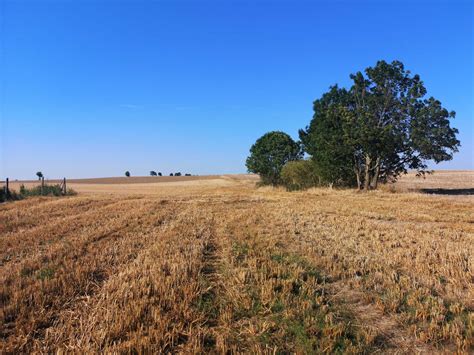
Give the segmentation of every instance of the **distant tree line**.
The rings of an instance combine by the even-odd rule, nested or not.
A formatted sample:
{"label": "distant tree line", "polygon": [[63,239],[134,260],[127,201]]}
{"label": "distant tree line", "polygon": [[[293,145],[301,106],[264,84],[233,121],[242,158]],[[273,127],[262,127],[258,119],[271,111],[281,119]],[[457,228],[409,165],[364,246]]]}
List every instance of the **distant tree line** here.
{"label": "distant tree line", "polygon": [[419,76],[412,75],[399,60],[389,63],[379,60],[375,66],[366,68],[364,73],[360,72],[350,75],[353,84],[349,89],[333,86],[313,103],[314,115],[308,126],[299,131],[299,141],[295,142],[288,134],[281,132],[269,132],[259,138],[251,148],[246,163],[248,171],[259,174],[262,184],[283,185],[290,190],[306,188],[319,185],[348,186],[366,190],[377,188],[379,183],[392,182],[410,169],[422,174],[429,173],[427,162],[432,161],[436,163],[452,159],[453,153],[458,151],[460,143],[456,136],[459,130],[450,127],[450,120],[455,117],[455,112],[445,109],[438,100],[432,97],[426,97],[427,91]]}
{"label": "distant tree line", "polygon": [[[150,176],[163,176],[161,172],[157,172],[153,170],[152,169],[149,173]],[[170,173],[169,176],[182,176],[182,174],[181,172],[178,172],[174,173]],[[126,177],[130,177],[131,175],[130,171],[126,171],[125,174]],[[187,173],[186,172],[185,176],[192,176],[191,174]]]}

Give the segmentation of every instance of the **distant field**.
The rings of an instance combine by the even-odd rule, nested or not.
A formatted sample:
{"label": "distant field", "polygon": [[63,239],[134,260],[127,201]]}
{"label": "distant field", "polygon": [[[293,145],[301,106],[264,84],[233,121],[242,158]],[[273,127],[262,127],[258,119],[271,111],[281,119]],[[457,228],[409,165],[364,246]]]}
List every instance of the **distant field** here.
{"label": "distant field", "polygon": [[[204,180],[215,179],[220,177],[222,175],[213,175],[199,176],[155,176],[157,177],[148,176],[117,177],[86,178],[82,179],[68,179],[69,182],[76,184],[125,184],[148,183],[155,183],[170,182],[183,181]],[[28,180],[21,182],[29,184],[34,183],[38,183],[38,180]],[[59,183],[61,180],[45,180],[51,183]]]}
{"label": "distant field", "polygon": [[337,352],[430,353],[472,353],[474,349],[474,226],[474,172],[438,172],[424,180],[407,175],[394,186],[367,193],[323,188],[291,193],[280,189],[255,187],[257,177],[250,175],[229,175],[202,177],[122,178],[71,180],[69,185],[79,192],[77,196],[58,198],[34,198],[0,205],[0,353],[19,352],[148,352],[333,353]]}
{"label": "distant field", "polygon": [[[72,188],[76,191],[82,193],[101,193],[124,194],[160,194],[171,189],[172,193],[176,192],[176,188],[181,188],[187,190],[192,190],[197,188],[199,193],[203,189],[214,189],[220,186],[230,186],[238,184],[242,182],[255,182],[259,179],[257,175],[241,174],[235,174],[233,175],[217,175],[195,176],[184,176],[172,177],[168,176],[158,177],[110,177],[104,178],[70,179],[67,180],[67,186]],[[12,181],[10,185],[12,189],[17,190],[23,184],[28,187],[40,185],[38,180],[29,180],[27,181]],[[60,183],[60,180],[47,180],[46,183],[51,184]]]}
{"label": "distant field", "polygon": [[[183,176],[177,177],[164,176],[160,177],[108,177],[102,178],[68,179],[68,186],[82,193],[120,193],[125,194],[129,193],[160,194],[163,190],[171,187],[192,188],[196,187],[205,188],[214,188],[220,186],[229,186],[244,182],[258,182],[258,176],[250,174],[235,174],[228,175]],[[403,176],[396,184],[381,187],[386,190],[391,189],[401,192],[416,192],[453,195],[474,195],[474,171],[440,171],[418,178],[414,172]],[[23,184],[28,187],[39,185],[38,180],[26,180],[24,181],[11,181],[11,188],[18,190],[20,185]],[[45,180],[48,184],[59,183],[61,180]]]}
{"label": "distant field", "polygon": [[424,176],[426,178],[418,177],[414,173],[410,173],[402,177],[396,184],[397,189],[400,191],[416,191],[432,193],[436,193],[458,195],[470,195],[474,194],[474,171],[459,171],[439,170],[432,174]]}

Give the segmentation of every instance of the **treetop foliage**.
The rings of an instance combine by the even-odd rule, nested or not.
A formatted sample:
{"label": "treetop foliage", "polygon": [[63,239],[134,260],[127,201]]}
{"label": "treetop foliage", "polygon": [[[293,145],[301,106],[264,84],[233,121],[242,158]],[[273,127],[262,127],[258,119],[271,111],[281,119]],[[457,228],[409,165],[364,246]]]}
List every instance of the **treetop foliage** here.
{"label": "treetop foliage", "polygon": [[250,155],[246,161],[246,165],[249,172],[258,173],[261,177],[263,183],[275,185],[280,183],[280,171],[287,162],[300,159],[302,155],[300,144],[296,142],[286,133],[277,131],[273,131],[265,134],[257,140],[250,150]]}
{"label": "treetop foliage", "polygon": [[457,129],[450,127],[450,119],[455,117],[455,113],[442,107],[440,101],[432,97],[425,98],[427,91],[418,75],[412,75],[399,60],[389,63],[380,60],[375,67],[366,68],[365,74],[358,72],[350,76],[353,82],[352,87],[348,90],[334,86],[313,104],[314,112],[313,119],[305,130],[300,130],[300,136],[305,152],[311,155],[325,180],[342,185],[355,185],[365,189],[376,188],[379,181],[383,182],[396,180],[401,173],[406,173],[408,169],[415,169],[421,174],[426,172],[428,159],[438,162],[452,159],[452,154],[458,150],[459,142],[456,137]]}

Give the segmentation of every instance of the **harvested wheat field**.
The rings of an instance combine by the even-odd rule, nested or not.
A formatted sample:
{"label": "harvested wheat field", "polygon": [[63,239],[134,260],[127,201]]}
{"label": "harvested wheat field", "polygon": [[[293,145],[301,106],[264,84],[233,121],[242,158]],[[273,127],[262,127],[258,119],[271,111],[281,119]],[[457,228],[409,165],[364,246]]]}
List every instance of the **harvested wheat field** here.
{"label": "harvested wheat field", "polygon": [[473,187],[472,172],[453,173],[464,183],[458,186],[425,185],[429,188],[456,189],[455,193],[442,195],[413,192],[392,192],[398,189],[407,191],[419,181],[409,176],[393,189],[364,193],[348,190],[317,189],[291,193],[278,189],[255,187],[256,178],[245,176],[221,176],[205,179],[127,184],[75,182],[70,185],[80,193],[76,196],[60,198],[33,198],[0,205],[0,352],[132,352],[357,353],[365,352],[402,353],[472,352],[474,344],[474,196],[467,194]]}

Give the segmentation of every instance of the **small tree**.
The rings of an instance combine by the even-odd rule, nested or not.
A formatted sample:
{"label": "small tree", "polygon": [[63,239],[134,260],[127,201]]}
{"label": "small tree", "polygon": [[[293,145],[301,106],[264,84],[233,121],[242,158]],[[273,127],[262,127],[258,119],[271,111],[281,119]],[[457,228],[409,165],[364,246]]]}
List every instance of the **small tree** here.
{"label": "small tree", "polygon": [[38,180],[41,180],[43,177],[43,173],[40,171],[39,170],[36,174],[38,178]]}
{"label": "small tree", "polygon": [[286,133],[277,131],[273,131],[265,134],[257,140],[250,150],[250,155],[246,161],[247,171],[259,174],[263,184],[267,184],[276,185],[280,183],[280,174],[281,170],[286,163],[290,161],[299,160],[302,156],[299,143],[297,143]]}
{"label": "small tree", "polygon": [[173,173],[170,173],[169,176],[173,176]]}
{"label": "small tree", "polygon": [[160,172],[158,172],[158,176],[162,176],[162,173]]}
{"label": "small tree", "polygon": [[130,177],[131,175],[129,171],[126,171],[125,174],[126,177]]}
{"label": "small tree", "polygon": [[173,175],[177,176],[181,176],[181,172],[178,172]]}
{"label": "small tree", "polygon": [[154,171],[150,171],[150,176],[157,176],[157,173]]}

